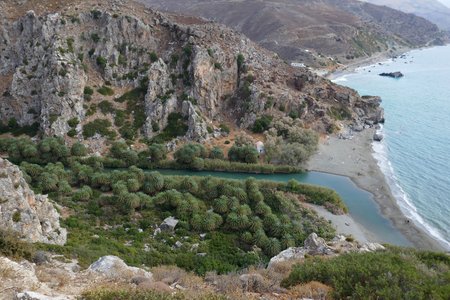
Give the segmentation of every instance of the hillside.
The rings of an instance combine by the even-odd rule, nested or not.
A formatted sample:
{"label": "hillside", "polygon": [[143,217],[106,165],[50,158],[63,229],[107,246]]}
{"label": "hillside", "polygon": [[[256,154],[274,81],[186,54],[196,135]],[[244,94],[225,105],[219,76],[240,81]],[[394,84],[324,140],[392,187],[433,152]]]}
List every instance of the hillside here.
{"label": "hillside", "polygon": [[[332,132],[344,124],[358,126],[367,122],[376,123],[384,119],[377,97],[361,97],[353,90],[336,85],[301,68],[293,69],[274,54],[258,46],[242,35],[223,26],[192,17],[173,16],[146,9],[135,3],[118,1],[100,1],[95,7],[82,1],[48,1],[45,5],[38,1],[15,2],[11,0],[2,2],[2,11],[0,69],[0,116],[3,121],[3,130],[62,137],[70,144],[78,140],[83,141],[94,152],[104,152],[103,146],[115,140],[124,139],[131,144],[143,141],[167,143],[178,137],[183,141],[211,141],[224,135],[225,128],[250,129],[261,132],[266,130],[271,120],[282,120],[286,117],[288,123],[296,122],[300,127],[313,129],[319,133]],[[49,15],[56,8],[58,12]]]}
{"label": "hillside", "polygon": [[450,31],[450,7],[443,4],[437,0],[363,0],[363,1],[374,4],[378,5],[382,5],[396,9],[407,13],[411,13],[424,18],[434,23],[444,30]]}
{"label": "hillside", "polygon": [[[435,43],[442,43],[443,35],[435,25],[419,17],[410,15],[385,7],[381,7],[357,1],[349,0],[340,1],[332,0],[319,1],[315,0],[305,0],[301,1],[285,0],[255,1],[251,0],[229,1],[215,0],[211,1],[197,0],[182,1],[172,0],[141,0],[146,4],[159,9],[200,16],[223,23],[242,32],[254,41],[267,48],[278,53],[281,57],[290,61],[301,62],[311,66],[331,65],[337,61],[345,63],[357,58],[367,57],[382,51],[394,51],[400,48],[422,46]],[[328,57],[334,58],[333,62]]]}

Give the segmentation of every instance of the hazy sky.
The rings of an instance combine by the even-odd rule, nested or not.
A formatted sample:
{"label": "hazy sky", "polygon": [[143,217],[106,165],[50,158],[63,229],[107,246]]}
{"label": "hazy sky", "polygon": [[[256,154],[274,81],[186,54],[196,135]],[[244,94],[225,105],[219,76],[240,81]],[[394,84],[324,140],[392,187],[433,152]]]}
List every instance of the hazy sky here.
{"label": "hazy sky", "polygon": [[449,7],[450,7],[450,0],[437,0],[439,1]]}

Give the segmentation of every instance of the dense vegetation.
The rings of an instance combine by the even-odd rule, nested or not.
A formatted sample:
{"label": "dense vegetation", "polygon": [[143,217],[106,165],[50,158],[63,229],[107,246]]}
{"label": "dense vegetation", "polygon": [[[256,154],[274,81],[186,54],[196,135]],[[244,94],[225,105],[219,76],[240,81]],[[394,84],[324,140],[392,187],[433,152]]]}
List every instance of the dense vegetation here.
{"label": "dense vegetation", "polygon": [[282,284],[286,287],[317,280],[333,288],[333,298],[342,299],[449,299],[450,293],[450,257],[446,254],[432,253],[400,248],[389,248],[388,251],[359,254],[355,253],[342,255],[331,259],[314,258],[309,259],[295,267],[289,277],[284,280]]}
{"label": "dense vegetation", "polygon": [[[77,256],[82,264],[90,263],[102,255],[111,254],[121,256],[129,263],[136,265],[145,264],[151,266],[162,264],[174,264],[201,274],[211,270],[226,272],[263,262],[286,247],[300,245],[310,232],[316,232],[325,237],[333,237],[334,231],[328,223],[300,205],[297,195],[303,188],[317,191],[306,196],[306,200],[317,203],[328,199],[336,205],[343,205],[339,198],[324,198],[323,189],[292,182],[285,184],[269,182],[260,183],[253,179],[238,181],[204,177],[163,176],[157,172],[148,172],[131,165],[139,162],[141,155],[129,149],[125,143],[114,143],[109,158],[79,157],[86,154],[86,149],[78,142],[68,149],[60,138],[47,138],[36,144],[25,138],[0,140],[0,152],[6,151],[13,162],[19,163],[26,179],[37,193],[49,193],[52,199],[72,210],[73,215],[62,222],[69,230],[69,239],[65,247],[41,246],[64,254]],[[203,145],[189,144],[176,152],[176,163],[187,165],[208,154]],[[161,223],[168,216],[175,216],[180,222],[173,234],[164,232],[152,238],[155,225]],[[145,153],[145,159],[159,160],[165,158],[164,146],[153,144]],[[130,168],[118,170],[104,169],[105,164],[118,164]],[[173,245],[179,240],[184,245],[178,248]],[[208,253],[204,257],[196,253]],[[204,240],[199,236],[205,232]]]}

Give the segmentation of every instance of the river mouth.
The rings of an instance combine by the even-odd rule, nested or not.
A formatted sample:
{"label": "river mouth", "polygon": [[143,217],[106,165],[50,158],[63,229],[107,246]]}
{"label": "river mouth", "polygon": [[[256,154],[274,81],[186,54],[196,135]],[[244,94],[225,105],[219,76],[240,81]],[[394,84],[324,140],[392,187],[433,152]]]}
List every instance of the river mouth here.
{"label": "river mouth", "polygon": [[258,180],[268,180],[282,182],[286,182],[292,179],[304,183],[322,186],[335,190],[342,198],[344,202],[348,207],[350,216],[375,238],[375,242],[387,243],[393,245],[410,247],[414,246],[392,225],[392,223],[382,215],[378,206],[374,200],[372,194],[361,189],[348,177],[313,171],[303,173],[291,174],[254,174],[227,172],[195,171],[178,170],[158,170],[161,174],[166,175],[199,176],[210,176],[222,178],[242,180],[252,177]]}

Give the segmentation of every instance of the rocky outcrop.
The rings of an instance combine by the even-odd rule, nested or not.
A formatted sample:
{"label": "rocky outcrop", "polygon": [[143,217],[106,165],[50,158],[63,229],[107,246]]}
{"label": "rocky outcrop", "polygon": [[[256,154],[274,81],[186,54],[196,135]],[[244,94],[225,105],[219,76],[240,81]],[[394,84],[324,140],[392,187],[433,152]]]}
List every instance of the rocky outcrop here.
{"label": "rocky outcrop", "polygon": [[89,266],[88,270],[102,275],[108,278],[115,279],[119,278],[131,280],[134,277],[144,277],[148,279],[152,279],[153,274],[142,269],[128,266],[123,260],[115,256],[104,256]]}
{"label": "rocky outcrop", "polygon": [[[383,121],[383,113],[376,98],[361,98],[354,90],[339,86],[310,72],[305,68],[292,68],[274,54],[259,47],[244,36],[223,26],[199,19],[162,14],[133,3],[99,0],[95,6],[80,0],[69,2],[60,12],[39,15],[31,11],[21,17],[7,15],[0,31],[0,119],[4,122],[14,118],[21,126],[38,122],[43,134],[62,136],[70,140],[68,120],[76,118],[80,121],[76,131],[79,140],[83,126],[100,118],[109,120],[117,133],[129,132],[131,127],[136,130],[135,139],[152,138],[164,130],[172,113],[184,115],[188,127],[186,139],[202,142],[211,137],[206,130],[208,126],[226,121],[245,129],[250,128],[258,117],[266,114],[278,119],[292,113],[299,116],[305,125],[322,133],[329,132],[335,122],[356,123],[363,124],[369,119],[375,123]],[[97,108],[102,101],[108,101],[114,109],[112,113],[101,113]],[[117,123],[112,118],[119,112],[125,113],[126,121]],[[99,90],[103,85],[111,89],[105,96]],[[105,144],[106,140],[99,140],[91,144]],[[130,91],[126,98],[120,97]]]}
{"label": "rocky outcrop", "polygon": [[189,101],[184,101],[182,107],[182,113],[184,117],[188,119],[188,130],[185,136],[190,140],[198,142],[204,142],[208,137],[207,125],[205,121],[199,114],[195,109],[194,105]]}
{"label": "rocky outcrop", "polygon": [[176,95],[174,95],[174,88],[171,82],[168,67],[162,60],[160,60],[152,65],[149,71],[149,79],[147,93],[145,97],[145,109],[147,118],[146,119],[144,127],[144,131],[147,137],[151,137],[158,133],[167,126],[169,114],[176,111],[178,107],[178,101]]}
{"label": "rocky outcrop", "polygon": [[33,243],[38,242],[51,244],[64,245],[66,241],[67,235],[66,229],[60,227],[59,219],[60,215],[50,201],[47,196],[36,194],[30,189],[19,168],[8,161],[0,158],[0,228],[16,232],[19,238]]}
{"label": "rocky outcrop", "polygon": [[372,252],[385,250],[385,247],[377,243],[370,243],[360,244],[357,242],[349,241],[345,236],[339,235],[329,242],[328,243],[322,238],[318,237],[316,233],[311,233],[305,241],[303,247],[291,247],[281,252],[277,255],[271,258],[268,265],[268,269],[279,263],[304,259],[306,255],[333,256],[343,253],[354,252]]}

